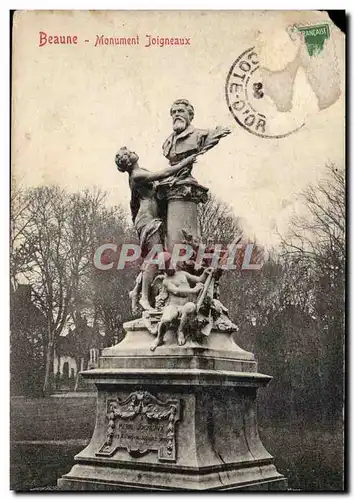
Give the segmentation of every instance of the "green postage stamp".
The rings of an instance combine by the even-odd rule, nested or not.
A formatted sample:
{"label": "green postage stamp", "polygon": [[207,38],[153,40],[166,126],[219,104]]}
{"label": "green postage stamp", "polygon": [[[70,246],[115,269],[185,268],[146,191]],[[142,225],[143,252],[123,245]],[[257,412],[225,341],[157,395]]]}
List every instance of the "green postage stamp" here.
{"label": "green postage stamp", "polygon": [[298,30],[304,34],[304,40],[307,47],[308,52],[310,56],[314,56],[318,54],[323,50],[325,41],[330,38],[330,30],[328,24],[324,24],[320,25],[302,27],[298,27]]}

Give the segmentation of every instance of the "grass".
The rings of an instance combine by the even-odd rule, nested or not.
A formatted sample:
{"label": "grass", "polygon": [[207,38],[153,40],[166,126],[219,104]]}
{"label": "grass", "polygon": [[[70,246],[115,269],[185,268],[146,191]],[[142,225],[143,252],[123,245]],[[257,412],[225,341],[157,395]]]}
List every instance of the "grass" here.
{"label": "grass", "polygon": [[12,398],[10,410],[11,418],[11,428],[10,433],[11,441],[64,441],[70,439],[85,439],[90,438],[94,428],[96,415],[96,393],[93,393],[93,397],[56,397],[32,399],[16,398]]}
{"label": "grass", "polygon": [[318,426],[300,427],[294,425],[284,426],[279,426],[260,429],[260,437],[265,447],[275,458],[275,464],[279,472],[283,473],[288,478],[289,488],[305,491],[343,491],[343,471],[344,465],[342,428],[319,428]]}
{"label": "grass", "polygon": [[[13,398],[11,402],[11,462],[11,478],[10,483],[11,489],[18,491],[27,491],[34,488],[56,485],[57,478],[69,471],[73,464],[73,457],[88,443],[94,428],[96,413],[96,397],[53,398],[35,399]],[[341,428],[323,428],[309,424],[307,428],[291,424],[285,423],[270,427],[266,426],[260,427],[260,435],[265,448],[274,456],[277,469],[287,477],[290,489],[306,491],[343,491],[343,437]]]}
{"label": "grass", "polygon": [[73,457],[83,449],[86,444],[76,445],[60,445],[51,443],[45,444],[31,444],[12,444],[10,450],[11,455],[10,476],[10,489],[17,491],[28,491],[35,488],[50,486],[55,486],[58,478],[67,473],[71,468],[73,464]]}

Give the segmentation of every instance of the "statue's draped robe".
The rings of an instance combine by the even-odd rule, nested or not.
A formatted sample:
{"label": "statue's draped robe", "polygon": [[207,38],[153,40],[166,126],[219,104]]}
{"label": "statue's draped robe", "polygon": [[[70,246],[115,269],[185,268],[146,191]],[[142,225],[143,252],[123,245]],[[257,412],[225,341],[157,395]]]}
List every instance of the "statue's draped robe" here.
{"label": "statue's draped robe", "polygon": [[[151,248],[150,241],[156,233],[160,232],[162,224],[162,220],[158,211],[158,205],[155,199],[155,182],[141,183],[130,180],[131,194],[131,209],[133,222],[138,234],[141,248],[141,256],[145,257]],[[141,202],[146,199],[154,200],[156,204],[156,211],[152,210],[144,210],[141,206]],[[154,238],[154,243],[156,243],[159,238]]]}

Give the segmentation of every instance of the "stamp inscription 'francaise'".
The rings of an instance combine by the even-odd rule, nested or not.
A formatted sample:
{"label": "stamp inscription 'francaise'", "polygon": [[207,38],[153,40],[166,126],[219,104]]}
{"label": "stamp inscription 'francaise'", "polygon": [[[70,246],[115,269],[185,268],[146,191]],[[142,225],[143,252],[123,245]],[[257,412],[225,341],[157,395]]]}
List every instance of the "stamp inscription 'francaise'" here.
{"label": "stamp inscription 'francaise'", "polygon": [[106,441],[95,455],[112,457],[119,448],[125,448],[132,457],[139,457],[150,451],[158,451],[158,460],[163,461],[176,461],[175,425],[180,418],[180,404],[178,400],[161,401],[147,391],[137,391],[132,393],[124,400],[109,400],[107,404],[107,411],[108,425]]}

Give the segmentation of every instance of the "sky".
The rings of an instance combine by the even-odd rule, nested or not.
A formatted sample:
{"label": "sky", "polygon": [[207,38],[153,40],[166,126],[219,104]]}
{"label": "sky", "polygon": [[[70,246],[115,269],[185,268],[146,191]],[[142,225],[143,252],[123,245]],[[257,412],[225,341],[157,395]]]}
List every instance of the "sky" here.
{"label": "sky", "polygon": [[[303,189],[325,177],[325,163],[334,162],[343,168],[345,153],[345,38],[324,12],[318,11],[213,11],[160,12],[29,11],[16,13],[14,23],[12,72],[12,170],[15,181],[25,187],[56,183],[72,191],[96,185],[107,191],[109,204],[121,204],[128,209],[130,195],[127,176],[117,171],[114,161],[116,151],[123,145],[139,153],[141,166],[150,170],[158,170],[168,165],[160,147],[171,131],[170,105],[177,98],[188,98],[195,107],[194,127],[212,128],[218,125],[230,127],[232,133],[201,158],[194,167],[194,176],[215,195],[230,205],[236,216],[240,217],[246,234],[267,247],[278,242],[277,231],[286,234],[292,214],[303,210],[296,198]],[[280,129],[287,129],[295,121],[305,121],[305,127],[287,137],[279,139],[264,139],[248,132],[235,121],[227,106],[225,95],[225,84],[230,68],[239,55],[251,46],[256,47],[261,65],[274,72],[280,72],[295,58],[299,45],[290,39],[287,30],[292,25],[320,24],[326,22],[331,28],[327,65],[320,68],[319,87],[327,86],[335,76],[339,77],[341,94],[335,103],[319,111],[316,93],[307,80],[306,70],[299,67],[295,79],[291,112],[278,112],[274,102],[266,95],[263,101],[264,109]],[[162,47],[157,46],[145,47],[146,35],[191,38],[190,45]],[[94,46],[97,35],[125,37],[134,37],[138,34],[141,44],[136,46]],[[51,35],[78,36],[77,45],[39,45],[41,31]]]}

